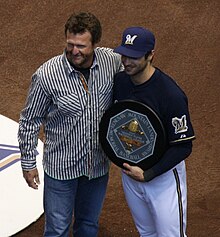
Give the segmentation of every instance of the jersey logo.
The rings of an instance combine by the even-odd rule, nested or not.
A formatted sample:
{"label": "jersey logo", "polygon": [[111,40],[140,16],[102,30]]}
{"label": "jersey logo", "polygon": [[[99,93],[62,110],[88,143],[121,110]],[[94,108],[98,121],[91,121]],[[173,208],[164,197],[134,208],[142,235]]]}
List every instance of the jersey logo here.
{"label": "jersey logo", "polygon": [[125,44],[133,45],[134,40],[136,39],[137,35],[135,35],[131,37],[131,35],[127,35],[126,38]]}
{"label": "jersey logo", "polygon": [[172,118],[172,125],[174,126],[175,130],[175,134],[182,133],[182,132],[186,132],[188,129],[187,124],[186,115],[184,115],[180,118],[176,118],[178,117]]}

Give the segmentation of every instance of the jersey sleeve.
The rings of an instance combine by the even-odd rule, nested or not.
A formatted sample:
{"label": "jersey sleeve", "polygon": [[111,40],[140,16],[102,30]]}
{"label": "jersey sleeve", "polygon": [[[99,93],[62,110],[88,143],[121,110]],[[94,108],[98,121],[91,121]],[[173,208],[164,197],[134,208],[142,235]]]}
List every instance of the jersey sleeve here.
{"label": "jersey sleeve", "polygon": [[194,131],[191,123],[189,111],[188,106],[188,101],[186,95],[182,92],[175,95],[176,96],[171,96],[168,99],[167,109],[166,114],[166,128],[168,139],[168,141],[170,145],[175,144],[177,144],[189,141],[195,139]]}

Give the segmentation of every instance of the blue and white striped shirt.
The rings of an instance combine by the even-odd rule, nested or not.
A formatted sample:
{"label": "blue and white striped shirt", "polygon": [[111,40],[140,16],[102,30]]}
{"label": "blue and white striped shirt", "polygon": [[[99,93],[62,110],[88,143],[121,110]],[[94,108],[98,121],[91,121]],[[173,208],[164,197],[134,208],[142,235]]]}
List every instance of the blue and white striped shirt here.
{"label": "blue and white striped shirt", "polygon": [[120,55],[114,53],[110,48],[95,48],[95,58],[91,68],[88,83],[80,72],[76,71],[69,63],[64,53],[51,59],[39,67],[37,71],[33,74],[32,81],[29,91],[25,108],[22,110],[19,122],[18,140],[21,152],[21,165],[24,170],[30,170],[36,168],[36,149],[39,132],[42,123],[44,127],[45,137],[43,165],[45,172],[51,177],[62,180],[76,178],[84,175],[90,178],[95,178],[103,175],[107,173],[109,169],[109,161],[100,146],[98,133],[100,120],[106,109],[110,106],[112,99],[112,95],[113,79],[115,74],[122,69]]}

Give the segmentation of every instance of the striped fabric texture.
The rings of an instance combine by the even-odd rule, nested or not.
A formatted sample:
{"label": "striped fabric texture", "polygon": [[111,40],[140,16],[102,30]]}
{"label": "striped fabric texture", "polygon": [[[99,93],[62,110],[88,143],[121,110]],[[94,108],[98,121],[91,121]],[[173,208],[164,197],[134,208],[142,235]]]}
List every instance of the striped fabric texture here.
{"label": "striped fabric texture", "polygon": [[36,168],[36,150],[39,132],[42,124],[45,134],[44,149],[43,166],[46,173],[50,176],[57,179],[64,180],[80,177],[84,175],[92,179],[103,175],[107,173],[109,169],[109,161],[100,146],[98,132],[99,134],[99,123],[104,112],[111,105],[112,99],[112,95],[113,79],[115,74],[122,69],[120,55],[114,53],[110,48],[95,48],[95,58],[91,68],[88,83],[80,72],[76,71],[67,60],[65,52],[61,55],[55,57],[41,65],[33,75],[27,99],[26,104],[20,115],[18,137],[19,145],[21,152],[21,165],[24,170],[30,170]]}

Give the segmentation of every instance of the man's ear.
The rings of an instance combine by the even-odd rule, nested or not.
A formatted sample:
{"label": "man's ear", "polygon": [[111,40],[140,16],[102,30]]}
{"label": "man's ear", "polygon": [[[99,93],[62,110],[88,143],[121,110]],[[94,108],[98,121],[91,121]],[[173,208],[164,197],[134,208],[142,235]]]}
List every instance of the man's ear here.
{"label": "man's ear", "polygon": [[153,60],[155,52],[155,50],[152,50],[148,57],[148,60],[151,62]]}

